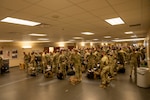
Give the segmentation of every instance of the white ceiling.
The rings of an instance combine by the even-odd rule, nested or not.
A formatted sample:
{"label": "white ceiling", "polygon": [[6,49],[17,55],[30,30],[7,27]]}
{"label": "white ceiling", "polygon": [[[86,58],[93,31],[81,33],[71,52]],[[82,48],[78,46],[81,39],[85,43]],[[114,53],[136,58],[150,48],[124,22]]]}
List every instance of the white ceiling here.
{"label": "white ceiling", "polygon": [[[72,39],[72,38],[76,36],[80,36],[84,38],[84,41],[89,40],[95,39],[95,38],[100,40],[101,41],[108,41],[115,38],[131,38],[130,35],[125,35],[124,32],[127,31],[132,31],[139,37],[145,37],[150,28],[150,0],[0,0],[0,20],[6,17],[12,17],[30,20],[43,23],[45,25],[36,26],[32,26],[34,27],[28,26],[18,25],[1,22],[0,23],[0,40],[5,39],[12,39],[16,41],[33,40],[33,41],[38,40],[36,39],[40,37],[32,37],[27,34],[36,33],[45,33],[49,35],[45,38],[49,38],[50,42],[67,41]],[[125,23],[126,24],[120,25],[112,26],[105,22],[104,20],[109,18],[113,18],[115,17],[121,17]],[[86,36],[80,33],[84,31],[89,31],[95,33],[93,36]],[[104,36],[108,36],[106,35],[110,35],[113,37],[110,39],[104,39]],[[134,25],[137,24],[142,24],[139,26],[130,27],[130,25]]]}

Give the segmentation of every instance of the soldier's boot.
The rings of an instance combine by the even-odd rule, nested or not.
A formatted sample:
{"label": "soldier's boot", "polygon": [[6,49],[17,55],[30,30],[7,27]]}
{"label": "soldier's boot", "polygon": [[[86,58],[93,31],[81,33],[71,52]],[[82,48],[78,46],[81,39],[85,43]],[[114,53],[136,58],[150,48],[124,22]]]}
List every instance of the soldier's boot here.
{"label": "soldier's boot", "polygon": [[105,89],[106,87],[106,85],[102,84],[98,87],[103,88]]}

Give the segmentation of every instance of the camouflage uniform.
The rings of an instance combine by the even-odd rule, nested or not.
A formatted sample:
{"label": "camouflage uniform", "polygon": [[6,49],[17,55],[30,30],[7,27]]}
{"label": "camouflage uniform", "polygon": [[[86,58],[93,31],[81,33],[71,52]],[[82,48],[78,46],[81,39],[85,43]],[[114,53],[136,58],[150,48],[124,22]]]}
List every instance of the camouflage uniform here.
{"label": "camouflage uniform", "polygon": [[45,70],[47,66],[47,64],[45,52],[43,52],[42,55],[42,68],[44,74],[45,72]]}
{"label": "camouflage uniform", "polygon": [[109,65],[108,67],[108,61],[109,63],[108,58],[106,55],[104,55],[101,60],[100,62],[100,66],[101,74],[100,72],[101,78],[101,86],[99,87],[104,87],[102,88],[107,87],[105,86],[109,83],[108,76],[110,69]]}
{"label": "camouflage uniform", "polygon": [[28,72],[28,67],[29,59],[28,55],[24,52],[24,60],[25,68]]}
{"label": "camouflage uniform", "polygon": [[0,75],[2,73],[1,70],[1,69],[3,66],[3,60],[1,56],[0,58]]}
{"label": "camouflage uniform", "polygon": [[109,60],[110,72],[112,78],[114,76],[114,72],[116,61],[111,53],[108,57]]}
{"label": "camouflage uniform", "polygon": [[132,72],[134,69],[135,82],[137,82],[137,73],[136,75],[137,71],[137,65],[138,67],[137,59],[137,55],[134,50],[132,54],[131,52],[130,65],[131,66],[130,73],[130,78],[132,76]]}
{"label": "camouflage uniform", "polygon": [[81,61],[81,56],[77,51],[76,49],[75,52],[72,56],[71,59],[73,62],[75,69],[75,76],[77,77],[78,81],[81,81],[82,79],[82,74]]}
{"label": "camouflage uniform", "polygon": [[60,72],[64,73],[63,74],[63,78],[67,77],[66,76],[66,64],[67,60],[65,55],[63,51],[62,52],[59,56],[58,62],[59,61]]}
{"label": "camouflage uniform", "polygon": [[91,51],[90,55],[87,56],[88,65],[88,69],[93,69],[96,65],[95,66],[96,60],[95,62],[96,58],[96,57]]}
{"label": "camouflage uniform", "polygon": [[53,54],[53,62],[52,71],[56,73],[58,73],[59,61],[58,62],[59,56],[59,52],[57,52]]}

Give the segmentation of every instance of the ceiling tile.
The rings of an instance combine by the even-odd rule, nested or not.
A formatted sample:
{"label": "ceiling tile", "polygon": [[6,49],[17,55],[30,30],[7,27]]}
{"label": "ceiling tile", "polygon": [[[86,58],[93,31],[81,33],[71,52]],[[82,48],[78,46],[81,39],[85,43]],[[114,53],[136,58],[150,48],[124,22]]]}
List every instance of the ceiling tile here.
{"label": "ceiling tile", "polygon": [[25,2],[32,3],[36,3],[42,0],[24,0]]}
{"label": "ceiling tile", "polygon": [[116,12],[110,7],[105,7],[102,9],[98,9],[91,11],[92,14],[99,17],[104,16],[116,14]]}
{"label": "ceiling tile", "polygon": [[42,16],[44,14],[48,14],[46,13],[52,12],[52,11],[42,7],[33,5],[29,7],[22,10],[21,12],[23,12],[33,15],[38,16]]}
{"label": "ceiling tile", "polygon": [[0,5],[3,7],[8,8],[13,10],[17,10],[17,11],[22,9],[23,8],[28,7],[30,4],[21,0],[14,0],[16,1],[12,0],[0,0]]}
{"label": "ceiling tile", "polygon": [[89,13],[85,12],[87,13],[84,13],[72,16],[72,18],[83,20],[87,20],[93,18],[94,16]]}
{"label": "ceiling tile", "polygon": [[[132,0],[106,0],[111,4],[119,4],[128,3]],[[134,0],[134,1],[135,1],[136,0]]]}
{"label": "ceiling tile", "polygon": [[0,10],[0,20],[11,15],[11,14],[15,12],[15,11],[10,9],[4,8],[1,7]]}
{"label": "ceiling tile", "polygon": [[35,21],[34,18],[35,20],[36,16],[31,15],[27,13],[23,12],[20,11],[20,12],[15,13],[10,16],[11,17],[18,18],[22,19]]}
{"label": "ceiling tile", "polygon": [[142,20],[141,19],[141,14],[140,9],[138,10],[132,10],[120,13],[119,12],[120,17],[124,20],[126,24],[130,25],[131,24],[140,24]]}
{"label": "ceiling tile", "polygon": [[68,16],[66,15],[65,15],[59,12],[53,12],[49,13],[43,16],[49,18],[53,20],[59,20],[63,18],[66,18]]}
{"label": "ceiling tile", "polygon": [[72,2],[75,3],[81,3],[89,1],[90,0],[67,0]]}
{"label": "ceiling tile", "polygon": [[121,17],[117,14],[113,13],[113,14],[102,15],[98,17],[104,21],[105,19],[116,18],[117,17]]}
{"label": "ceiling tile", "polygon": [[77,15],[83,13],[84,13],[86,12],[82,9],[76,6],[72,6],[61,10],[58,11],[66,15],[71,16]]}
{"label": "ceiling tile", "polygon": [[50,9],[55,10],[59,10],[70,6],[73,5],[73,4],[66,0],[43,0],[38,3],[37,4]]}
{"label": "ceiling tile", "polygon": [[116,4],[112,5],[115,10],[119,13],[120,12],[126,11],[135,10],[141,8],[141,0],[129,0],[131,1],[120,4]]}
{"label": "ceiling tile", "polygon": [[82,2],[84,3],[76,4],[88,11],[90,11],[96,9],[102,8],[108,6],[109,6],[107,2],[105,1],[107,0],[89,0],[86,2]]}

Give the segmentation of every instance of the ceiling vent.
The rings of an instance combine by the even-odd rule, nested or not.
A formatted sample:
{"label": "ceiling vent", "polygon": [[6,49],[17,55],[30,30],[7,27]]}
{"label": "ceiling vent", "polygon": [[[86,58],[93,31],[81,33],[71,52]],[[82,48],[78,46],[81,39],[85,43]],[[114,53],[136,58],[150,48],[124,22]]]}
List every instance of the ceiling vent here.
{"label": "ceiling vent", "polygon": [[132,24],[134,25],[129,25],[129,27],[137,27],[142,25],[140,24]]}

